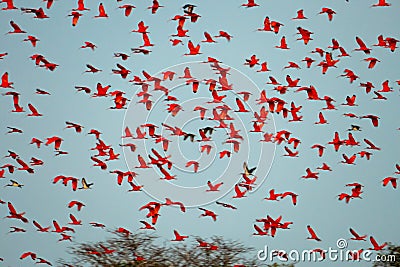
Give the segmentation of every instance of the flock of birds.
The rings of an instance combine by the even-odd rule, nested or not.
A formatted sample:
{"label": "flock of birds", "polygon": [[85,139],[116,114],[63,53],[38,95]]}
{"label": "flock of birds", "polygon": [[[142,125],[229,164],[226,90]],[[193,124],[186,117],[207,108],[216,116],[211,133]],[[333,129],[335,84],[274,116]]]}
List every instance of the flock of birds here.
{"label": "flock of birds", "polygon": [[[115,52],[113,56],[119,61],[110,72],[140,89],[132,98],[127,97],[126,92],[98,82],[95,88],[78,85],[74,86],[76,90],[93,98],[112,98],[111,110],[126,110],[130,105],[141,106],[143,114],[149,113],[157,102],[155,95],[160,94],[167,114],[178,121],[181,113],[191,113],[208,125],[189,132],[180,126],[167,123],[156,124],[146,121],[139,125],[126,126],[120,144],[114,145],[108,144],[103,138],[103,129],[91,129],[86,131],[84,125],[70,121],[65,121],[65,128],[78,134],[85,133],[93,136],[91,161],[93,166],[116,177],[116,183],[120,186],[125,183],[130,186],[129,192],[140,192],[147,189],[134,179],[148,170],[154,170],[163,182],[172,182],[181,178],[174,173],[174,158],[168,154],[170,147],[177,143],[171,141],[172,136],[188,145],[199,145],[200,154],[205,157],[218,148],[212,146],[214,134],[223,131],[225,148],[215,152],[219,161],[240,155],[242,143],[247,134],[259,135],[261,144],[271,143],[278,147],[277,153],[289,158],[300,158],[302,142],[293,132],[284,129],[274,132],[267,132],[264,127],[270,123],[272,115],[289,123],[303,122],[302,106],[286,98],[288,93],[306,93],[307,101],[301,104],[325,103],[324,107],[316,114],[306,115],[315,117],[315,128],[331,123],[324,116],[329,112],[340,112],[342,106],[350,108],[366,103],[357,103],[359,93],[345,96],[343,104],[337,105],[335,99],[322,93],[314,85],[307,86],[301,83],[299,78],[293,78],[287,73],[284,83],[269,74],[267,84],[273,87],[271,94],[264,89],[256,95],[230,83],[231,69],[214,57],[208,56],[201,64],[207,64],[218,78],[201,80],[187,66],[182,73],[167,70],[158,75],[152,75],[144,70],[136,74],[125,65],[129,58],[136,54],[151,57],[152,49],[157,49],[157,45],[152,42],[151,28],[142,20],[132,32],[142,38],[144,44],[131,49],[131,53]],[[315,150],[319,158],[323,159],[329,145],[339,156],[341,164],[351,166],[362,160],[371,160],[384,154],[379,145],[369,138],[357,139],[359,131],[368,132],[368,127],[361,127],[355,119],[370,120],[370,128],[378,128],[384,119],[375,113],[357,114],[348,111],[342,115],[350,122],[345,138],[339,131],[332,132],[332,136],[326,138],[326,143],[314,143],[309,149]],[[290,61],[281,70],[320,67],[323,75],[329,75],[329,70],[337,68],[355,53],[364,54],[368,70],[385,63],[373,56],[374,49],[384,49],[389,53],[398,54],[397,45],[399,41],[396,37],[379,35],[376,44],[367,44],[357,35],[354,50],[349,52],[333,37],[331,45],[324,48],[315,48],[299,62]],[[65,206],[76,214],[70,213],[68,225],[62,225],[55,218],[50,226],[42,226],[33,215],[27,217],[21,206],[14,206],[11,200],[0,200],[7,213],[6,218],[15,222],[8,233],[24,233],[31,230],[25,227],[31,223],[37,232],[59,234],[58,242],[72,242],[76,228],[88,223],[94,228],[107,228],[105,224],[98,222],[83,222],[75,215],[87,206],[83,202],[73,199]],[[204,31],[204,39],[195,44],[189,36],[188,22],[194,25],[203,17],[196,12],[200,4],[186,4],[171,20],[178,24],[169,41],[171,46],[185,45],[188,49],[184,56],[198,58],[204,45],[212,45],[221,39],[229,43],[234,39],[234,34],[221,29],[216,36]],[[44,161],[32,155],[29,162],[13,149],[13,143],[7,144],[8,150],[0,165],[0,181],[9,180],[2,190],[28,190],[20,180],[13,177],[19,174],[35,175],[36,168],[47,166]],[[228,200],[244,199],[258,186],[257,167],[244,157],[242,172],[230,195],[214,203],[219,207],[238,212],[238,208]],[[22,94],[13,78],[16,74],[5,71],[1,76],[0,88],[4,97],[10,97],[12,109],[8,116],[46,117],[39,106],[21,103]],[[345,67],[342,76],[352,84],[360,80],[359,86],[365,89],[366,94],[374,93],[373,101],[388,101],[400,85],[400,81],[384,80],[381,85],[377,85],[357,75],[355,71]],[[167,206],[177,206],[183,214],[186,210],[185,204],[171,197],[161,201],[151,201],[141,206],[139,210],[146,210],[145,219],[140,220],[140,231],[155,231],[160,218],[160,210]],[[190,110],[183,108],[178,93],[165,86],[166,82],[179,79],[190,88],[193,98],[201,92],[208,95],[209,101]],[[254,235],[275,237],[278,231],[289,229],[294,222],[283,220],[282,216],[274,218],[269,215],[263,218],[257,218],[252,226]],[[21,12],[38,20],[51,18],[50,13],[58,1],[45,0],[45,6],[37,8],[16,7],[13,0],[2,0],[1,12]],[[72,18],[72,26],[79,30],[80,18],[92,14],[94,19],[108,19],[107,7],[114,6],[110,2],[99,3],[96,11],[89,9],[83,0],[77,0],[77,6],[67,15]],[[69,157],[70,153],[62,148],[66,141],[61,134],[39,138],[32,135],[30,145],[40,149],[51,147],[56,157]],[[64,175],[52,176],[52,183],[56,186],[64,186],[73,190],[95,190],[96,180]],[[4,38],[9,38],[16,35],[35,48],[41,40],[29,33],[29,25],[19,25],[16,21],[10,20],[11,29]],[[350,182],[344,185],[346,191],[337,195],[337,199],[346,203],[362,198],[364,185],[358,182]],[[378,243],[372,235],[360,234],[350,227],[351,241],[366,241],[369,236],[371,246],[351,255],[353,260],[359,259],[361,252],[366,249],[379,251],[385,248],[386,243]],[[41,54],[34,54],[30,56],[34,66],[56,73],[62,71],[56,61]],[[278,201],[289,198],[295,207],[302,194],[291,191],[278,192],[274,189],[269,189],[264,201]],[[243,60],[243,65],[252,69],[257,68],[256,73],[271,73],[267,62],[254,54]],[[128,170],[110,169],[110,165],[121,160],[120,148],[126,153],[132,153],[137,159],[136,165]],[[301,179],[318,180],[322,173],[334,171],[334,167],[325,161],[320,167],[305,169]],[[256,32],[270,32],[278,36],[284,24],[266,16],[261,27]],[[21,251],[20,260],[30,260],[38,264],[53,265],[51,261],[36,253],[32,244],[32,251]],[[382,186],[397,189],[400,165],[396,164],[392,169],[392,175],[381,179]],[[296,33],[299,41],[308,46],[313,42],[312,31],[299,26]],[[242,114],[252,114],[252,120],[244,123],[249,126],[248,133],[239,131],[235,117]],[[218,213],[215,209],[200,206],[198,215],[218,222]],[[200,175],[201,162],[193,159],[183,165],[194,176]],[[206,194],[217,192],[224,186],[224,182],[208,180]],[[190,237],[190,233],[182,233],[176,228],[171,233],[172,241],[183,242]],[[295,44],[288,43],[284,35],[277,39],[275,49],[290,50]],[[135,5],[122,3],[117,6],[124,11],[123,16],[134,16]],[[217,246],[202,239],[197,239],[199,249],[218,250]],[[326,15],[329,22],[335,19],[336,11],[323,6],[319,14]],[[322,240],[311,225],[307,225],[308,239],[318,241]],[[101,251],[87,250],[88,254],[101,255],[114,253],[115,248],[104,247]],[[307,10],[300,9],[291,19],[300,22],[307,19]],[[104,70],[87,63],[84,73],[96,75]],[[95,51],[101,45],[84,40],[80,48]],[[148,8],[155,16],[164,7],[156,0]],[[137,153],[138,148],[144,140],[151,148],[148,155]],[[25,134],[18,126],[7,126],[7,135]],[[7,59],[13,55],[0,51],[1,69],[7,68]],[[390,8],[391,4],[384,0],[379,0],[372,8]],[[41,97],[52,97],[52,92],[37,88],[35,94]],[[240,8],[258,8],[263,5],[250,0]],[[117,226],[116,231],[130,236],[131,230]],[[339,152],[342,147],[352,148],[354,152],[349,154]],[[14,261],[0,252],[0,261]],[[134,261],[146,261],[141,255],[132,255]],[[325,251],[317,247],[314,251],[325,258]],[[2,106],[2,113],[8,112],[7,107]],[[236,92],[228,105],[231,92]]]}

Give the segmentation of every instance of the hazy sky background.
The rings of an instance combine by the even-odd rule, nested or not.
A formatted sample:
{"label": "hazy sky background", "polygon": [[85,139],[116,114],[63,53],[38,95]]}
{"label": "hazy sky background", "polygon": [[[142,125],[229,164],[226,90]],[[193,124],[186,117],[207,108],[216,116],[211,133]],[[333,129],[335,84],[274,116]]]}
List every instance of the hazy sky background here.
{"label": "hazy sky background", "polygon": [[[185,22],[190,38],[183,38],[185,45],[171,46],[169,40],[176,31],[177,22],[169,20],[177,14],[182,14],[182,5],[187,2],[160,1],[166,6],[153,15],[147,8],[152,1],[103,1],[109,18],[94,19],[100,1],[86,1],[88,10],[80,19],[76,27],[71,26],[70,10],[77,7],[77,1],[55,1],[51,9],[44,12],[51,18],[43,20],[34,19],[32,14],[21,14],[20,10],[0,11],[0,33],[11,31],[10,20],[15,21],[27,34],[4,35],[0,42],[0,51],[9,53],[0,63],[0,73],[9,72],[9,79],[20,94],[20,104],[28,111],[27,104],[31,103],[45,116],[36,118],[26,117],[27,113],[12,113],[12,96],[0,96],[0,131],[7,132],[7,126],[21,128],[24,134],[3,134],[0,144],[0,155],[7,155],[7,150],[16,151],[27,163],[32,156],[44,160],[44,166],[35,167],[34,175],[19,170],[13,174],[5,173],[5,179],[0,179],[0,200],[12,202],[19,213],[25,211],[30,224],[8,219],[1,220],[0,257],[4,258],[3,266],[17,266],[21,264],[19,257],[23,252],[32,251],[55,264],[57,258],[66,258],[66,248],[74,243],[58,242],[59,234],[37,233],[31,223],[33,219],[48,227],[54,218],[62,225],[68,224],[70,212],[85,224],[75,228],[74,242],[98,241],[110,236],[105,231],[91,227],[88,223],[94,221],[103,223],[110,229],[124,227],[134,232],[142,225],[138,222],[146,217],[138,208],[153,199],[143,192],[126,193],[130,185],[117,186],[115,175],[107,172],[114,169],[128,170],[120,144],[124,123],[125,110],[109,110],[113,104],[110,98],[93,98],[75,90],[73,86],[87,86],[94,90],[98,82],[112,85],[111,90],[123,90],[134,105],[139,99],[134,95],[138,88],[127,81],[135,75],[142,76],[142,70],[155,74],[174,65],[191,61],[203,61],[212,56],[242,73],[268,94],[302,106],[303,122],[288,122],[279,115],[274,117],[275,130],[285,129],[301,140],[298,159],[283,157],[285,144],[279,145],[268,176],[258,190],[243,199],[232,199],[233,191],[220,200],[238,206],[236,211],[225,209],[215,204],[204,206],[219,214],[217,222],[198,216],[202,213],[195,207],[183,213],[173,207],[163,207],[155,234],[167,239],[173,239],[173,228],[186,235],[207,237],[214,235],[240,240],[245,244],[261,250],[266,244],[272,249],[297,250],[336,247],[337,238],[350,238],[349,227],[361,234],[373,235],[380,244],[386,241],[398,242],[400,235],[396,227],[400,218],[397,205],[399,198],[398,190],[382,186],[381,179],[393,175],[399,159],[399,88],[400,72],[398,68],[399,52],[372,46],[380,35],[399,39],[399,1],[390,0],[392,7],[370,8],[376,1],[353,0],[347,1],[257,1],[261,6],[248,9],[239,6],[245,1],[202,1],[190,2],[197,5],[195,11],[202,16],[196,23]],[[271,74],[284,85],[286,74],[300,78],[300,86],[315,85],[320,96],[328,95],[336,100],[337,111],[323,111],[329,125],[315,125],[319,112],[326,104],[321,101],[307,101],[305,92],[294,93],[292,88],[286,95],[278,95],[266,81]],[[101,131],[103,140],[121,154],[121,160],[110,162],[106,172],[91,166],[95,137],[86,134],[92,127]],[[311,53],[317,46],[327,51],[334,37],[352,57],[343,58],[323,76],[316,64],[323,59]],[[289,230],[278,230],[275,237],[252,237],[254,220],[267,216],[293,222]],[[131,33],[142,19],[148,27],[150,39],[155,45],[149,55],[134,54],[125,62],[112,56],[117,52],[130,53],[130,49],[142,45],[141,34]],[[216,35],[220,29],[234,36],[230,42],[218,37],[216,44],[201,43],[202,55],[189,57],[182,55],[188,52],[187,41],[191,39],[195,45],[204,39],[203,31]],[[74,192],[60,184],[52,185],[53,177],[60,175],[83,177],[94,184],[92,190]],[[342,147],[337,153],[329,143],[337,130],[344,140],[351,124],[361,125],[363,131],[352,133],[361,147]],[[351,155],[365,149],[364,137],[381,147],[381,151],[374,151],[370,161],[358,157],[354,166],[339,164],[343,154]],[[63,138],[62,150],[69,151],[68,155],[55,157],[52,146],[37,148],[29,143],[33,136],[42,140],[55,135]],[[378,91],[386,79],[395,92],[385,94],[387,101],[371,100],[374,93],[366,94],[358,83],[370,81]],[[349,204],[337,200],[337,194],[351,191],[344,185],[357,181],[364,185],[362,199],[352,199]],[[263,199],[271,188],[277,192],[292,191],[299,194],[297,206],[293,206],[288,198],[275,203]],[[371,56],[380,60],[374,69],[368,69],[363,52],[352,52],[357,46],[355,36],[361,37],[368,47],[372,48]],[[37,52],[60,66],[53,72],[37,67],[29,57]],[[318,181],[300,179],[308,167],[314,170],[324,162],[332,166],[333,172],[321,172]],[[248,158],[247,152],[242,158],[235,158],[240,165],[226,160],[220,162],[228,165],[221,177],[239,177],[241,163]],[[278,34],[255,31],[262,27],[265,16],[284,24]],[[242,64],[253,54],[267,63],[272,72],[257,73],[259,66],[251,68]],[[347,111],[360,115],[374,114],[380,116],[379,127],[374,128],[369,120],[350,119],[343,116]],[[298,25],[315,33],[307,46],[295,39]],[[118,62],[133,71],[126,80],[110,72]],[[16,1],[16,7],[46,7],[42,1]],[[351,84],[341,76],[346,68],[353,70],[360,78]],[[65,121],[77,122],[85,127],[81,135],[65,127]],[[87,204],[80,212],[66,207],[70,200],[79,200]],[[308,240],[307,225],[311,225],[323,241],[317,242]],[[129,2],[136,6],[129,18],[117,6]],[[322,7],[329,7],[337,12],[332,21],[328,21],[326,14],[318,15]],[[356,107],[341,106],[347,95],[357,95]],[[319,158],[316,151],[309,148],[317,142],[327,147],[323,157]],[[369,248],[371,243],[349,241],[349,249]],[[141,104],[135,118],[143,124],[148,113]],[[88,63],[103,70],[97,74],[82,74]],[[216,159],[205,172],[213,174],[221,170],[221,164]],[[25,185],[22,189],[3,187],[11,178]],[[23,40],[29,34],[41,39],[35,48]],[[299,63],[301,70],[282,70],[290,60]],[[276,49],[282,36],[286,36],[289,51]],[[251,135],[250,146],[242,149],[258,148],[260,136]],[[301,61],[306,55],[316,60],[309,70]],[[24,227],[28,232],[7,234],[10,226]],[[95,51],[80,48],[86,40],[98,45]],[[299,9],[303,9],[307,20],[291,20]],[[47,89],[52,95],[44,96],[35,94],[35,88]],[[243,116],[243,133],[252,129],[251,123]],[[186,156],[200,156],[182,143]],[[0,205],[1,217],[8,216],[7,205]],[[167,116],[161,107],[155,117],[161,120]],[[204,182],[218,177],[204,177],[201,173],[195,177]],[[0,164],[15,163],[9,158],[0,158]],[[190,99],[190,94],[180,94],[177,89],[177,98]],[[270,165],[261,159],[259,170]],[[184,112],[195,117],[199,114],[188,109]],[[249,165],[254,167],[258,161],[250,158]],[[343,266],[343,263],[329,263],[329,266]],[[151,170],[135,170],[147,175]],[[0,88],[1,94],[13,90]],[[28,267],[31,260],[25,259],[23,264]],[[236,86],[235,91],[250,90]],[[251,103],[260,95],[252,94]],[[256,172],[261,180],[266,175]],[[197,179],[191,186],[200,186]],[[310,266],[308,262],[295,266]],[[180,121],[178,113],[174,123]]]}

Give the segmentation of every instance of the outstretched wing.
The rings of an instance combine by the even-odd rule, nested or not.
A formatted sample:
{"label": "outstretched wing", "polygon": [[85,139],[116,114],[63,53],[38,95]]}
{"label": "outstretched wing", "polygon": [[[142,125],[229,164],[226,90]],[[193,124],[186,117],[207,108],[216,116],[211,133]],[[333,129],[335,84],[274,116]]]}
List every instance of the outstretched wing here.
{"label": "outstretched wing", "polygon": [[9,202],[7,203],[10,214],[16,214],[16,211],[14,207],[11,202]]}

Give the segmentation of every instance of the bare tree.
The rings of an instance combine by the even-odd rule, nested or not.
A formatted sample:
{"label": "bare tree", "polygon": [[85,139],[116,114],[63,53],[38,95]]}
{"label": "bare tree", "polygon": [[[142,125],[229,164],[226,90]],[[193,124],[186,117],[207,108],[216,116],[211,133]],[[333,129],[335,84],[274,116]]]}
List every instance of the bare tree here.
{"label": "bare tree", "polygon": [[238,241],[230,240],[225,240],[221,237],[212,237],[206,240],[197,237],[191,242],[179,242],[173,243],[169,241],[161,240],[158,236],[141,233],[124,234],[113,232],[113,236],[105,241],[92,243],[79,243],[69,248],[68,253],[72,256],[70,260],[61,259],[57,261],[60,266],[71,266],[75,267],[92,266],[128,267],[137,266],[166,267],[181,267],[194,266],[198,267],[237,266],[244,266],[248,267],[257,266],[257,257],[253,249],[245,246]]}

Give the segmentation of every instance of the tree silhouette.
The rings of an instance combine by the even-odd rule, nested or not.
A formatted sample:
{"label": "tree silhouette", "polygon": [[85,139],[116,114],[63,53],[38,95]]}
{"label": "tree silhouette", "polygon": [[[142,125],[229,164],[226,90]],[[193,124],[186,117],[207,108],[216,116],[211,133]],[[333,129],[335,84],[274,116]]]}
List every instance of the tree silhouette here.
{"label": "tree silhouette", "polygon": [[235,266],[239,267],[244,266],[257,266],[257,256],[253,249],[245,246],[238,241],[230,240],[225,240],[221,237],[216,236],[203,240],[197,236],[193,241],[175,242],[161,240],[158,236],[141,233],[135,233],[127,234],[112,232],[114,236],[102,242],[88,243],[79,243],[69,248],[68,253],[73,257],[69,260],[61,259],[57,262],[62,266],[72,266],[76,267],[85,266],[96,266],[129,267],[133,266],[170,267],[196,266],[197,267]]}

